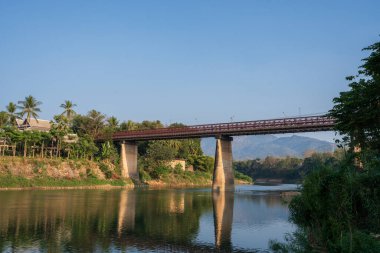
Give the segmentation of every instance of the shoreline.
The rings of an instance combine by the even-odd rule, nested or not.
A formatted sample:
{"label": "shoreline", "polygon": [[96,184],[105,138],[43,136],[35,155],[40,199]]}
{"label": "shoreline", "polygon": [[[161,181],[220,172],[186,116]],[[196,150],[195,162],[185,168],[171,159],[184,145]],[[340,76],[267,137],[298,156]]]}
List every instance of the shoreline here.
{"label": "shoreline", "polygon": [[[117,171],[117,165],[83,160],[52,159],[34,158],[8,157],[0,157],[0,191],[31,190],[44,190],[99,189],[123,189],[146,188],[156,189],[163,188],[180,188],[203,187],[212,187],[212,175],[208,173],[199,173],[195,172],[177,173],[173,172],[160,176],[161,178],[157,180],[141,178],[141,182],[134,182],[130,179],[121,179]],[[235,185],[242,184],[248,184],[250,182],[235,178]]]}
{"label": "shoreline", "polygon": [[[140,188],[153,189],[174,189],[199,188],[206,187],[204,188],[212,187],[212,183],[208,184],[169,184],[161,182],[156,182],[152,184],[152,182],[143,184],[138,184],[136,185],[132,184],[121,186],[107,184],[103,185],[99,185],[77,186],[46,186],[24,187],[0,187],[0,192],[7,191],[19,191],[50,190],[95,190],[102,189],[106,190],[115,189],[128,189],[128,190]],[[251,184],[240,181],[235,183],[235,185],[249,185]]]}
{"label": "shoreline", "polygon": [[37,190],[77,190],[98,189],[124,189],[122,188],[129,189],[133,189],[136,187],[133,185],[118,186],[108,185],[92,185],[87,186],[46,186],[26,187],[0,187],[0,192],[3,191],[19,191],[26,190],[30,191]]}

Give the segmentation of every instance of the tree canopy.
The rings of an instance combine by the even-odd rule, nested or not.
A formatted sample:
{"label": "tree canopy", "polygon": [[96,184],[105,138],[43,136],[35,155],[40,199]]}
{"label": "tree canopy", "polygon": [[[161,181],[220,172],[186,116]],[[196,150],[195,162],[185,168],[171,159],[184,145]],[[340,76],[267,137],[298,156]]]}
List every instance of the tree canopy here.
{"label": "tree canopy", "polygon": [[350,90],[341,92],[339,97],[334,98],[333,101],[335,104],[332,110],[330,110],[330,115],[336,119],[336,129],[341,134],[346,136],[345,141],[350,143],[350,147],[359,146],[363,149],[371,149],[380,152],[380,41],[364,49],[372,52],[367,58],[363,59],[364,63],[360,68],[357,75],[348,77]]}

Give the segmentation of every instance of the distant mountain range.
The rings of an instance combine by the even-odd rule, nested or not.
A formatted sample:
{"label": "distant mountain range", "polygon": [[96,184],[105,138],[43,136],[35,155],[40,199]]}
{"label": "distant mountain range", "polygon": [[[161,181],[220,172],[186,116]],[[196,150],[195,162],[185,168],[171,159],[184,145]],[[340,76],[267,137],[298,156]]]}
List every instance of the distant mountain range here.
{"label": "distant mountain range", "polygon": [[[259,135],[255,136],[242,136],[234,137],[233,144],[233,156],[234,160],[243,160],[259,158],[264,158],[267,156],[283,157],[288,156],[303,157],[305,152],[309,150],[314,150],[318,152],[332,152],[337,146],[333,143],[313,138],[294,135],[290,137],[278,137],[271,135]],[[206,155],[214,156],[215,152],[215,138],[207,138],[202,140],[201,144],[203,151]]]}

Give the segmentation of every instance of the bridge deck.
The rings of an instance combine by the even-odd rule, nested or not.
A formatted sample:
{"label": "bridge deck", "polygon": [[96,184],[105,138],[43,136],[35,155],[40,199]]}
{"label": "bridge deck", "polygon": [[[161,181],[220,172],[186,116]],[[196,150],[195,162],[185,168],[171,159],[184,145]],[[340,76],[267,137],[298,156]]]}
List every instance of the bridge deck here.
{"label": "bridge deck", "polygon": [[302,117],[252,121],[225,123],[187,126],[183,127],[163,128],[144,130],[123,131],[115,133],[112,137],[113,140],[137,141],[148,140],[179,139],[225,136],[254,135],[288,133],[303,132],[326,131],[334,130],[333,129],[335,123],[333,118],[325,116],[313,116],[311,117]]}

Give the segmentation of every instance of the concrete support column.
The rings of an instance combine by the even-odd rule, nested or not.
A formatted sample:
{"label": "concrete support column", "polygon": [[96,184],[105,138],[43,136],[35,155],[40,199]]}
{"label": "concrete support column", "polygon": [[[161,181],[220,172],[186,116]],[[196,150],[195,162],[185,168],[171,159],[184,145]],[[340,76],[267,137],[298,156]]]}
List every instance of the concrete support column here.
{"label": "concrete support column", "polygon": [[121,144],[121,174],[122,178],[131,178],[137,180],[139,180],[139,175],[137,165],[137,154],[138,156],[137,146],[136,142],[127,142],[123,141]]}
{"label": "concrete support column", "polygon": [[232,162],[233,161],[232,154],[232,137],[223,136],[217,138],[216,141],[215,159],[213,179],[213,183],[212,187],[213,191],[234,191],[234,176]]}

